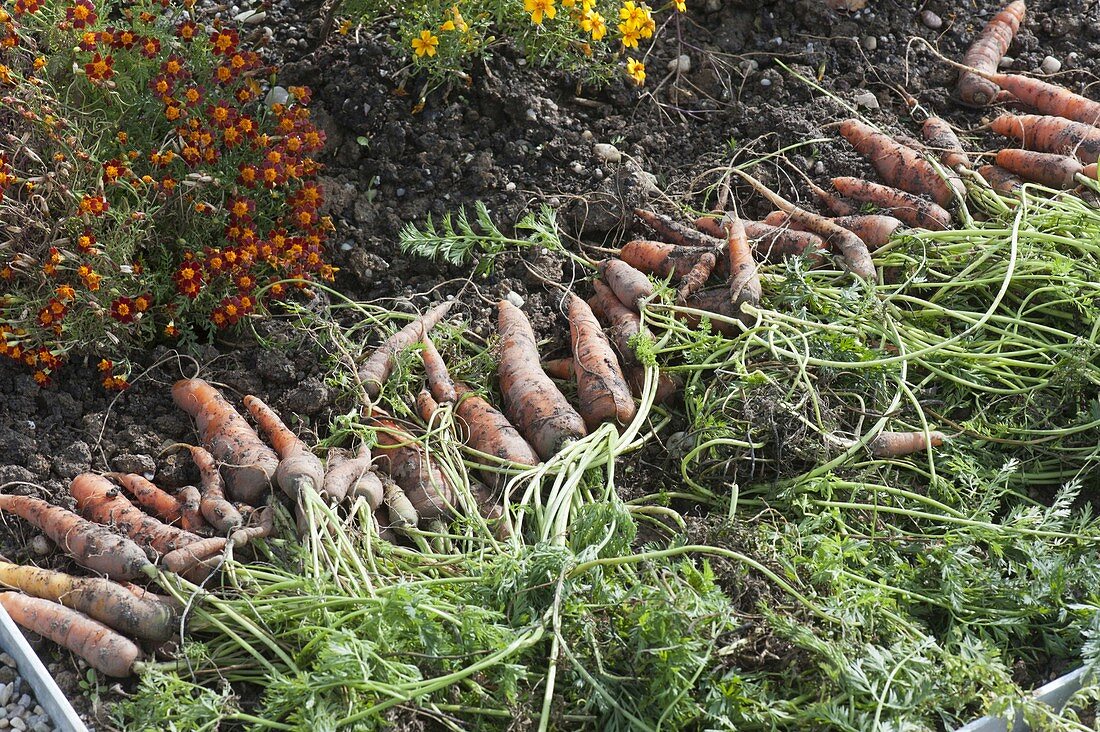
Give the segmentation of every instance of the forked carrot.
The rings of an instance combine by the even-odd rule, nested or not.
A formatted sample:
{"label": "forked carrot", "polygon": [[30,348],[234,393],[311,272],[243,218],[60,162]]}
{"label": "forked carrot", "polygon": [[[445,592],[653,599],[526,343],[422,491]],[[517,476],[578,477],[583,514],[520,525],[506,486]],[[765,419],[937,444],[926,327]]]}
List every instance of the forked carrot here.
{"label": "forked carrot", "polygon": [[710,252],[713,256],[721,246],[712,246],[707,248],[691,247],[656,241],[637,239],[624,244],[619,253],[619,258],[641,272],[653,274],[662,278],[670,276],[677,281],[688,275],[697,264],[701,255]]}
{"label": "forked carrot", "polygon": [[682,304],[693,294],[701,289],[710,277],[716,266],[717,260],[714,253],[708,251],[701,254],[696,264],[681,280],[677,292],[677,303]]}
{"label": "forked carrot", "polygon": [[318,492],[322,489],[324,480],[324,466],[320,459],[291,431],[285,425],[275,412],[256,396],[248,395],[243,400],[246,407],[271,442],[280,459],[275,474],[276,481],[284,492],[296,501],[301,491],[310,488]]}
{"label": "forked carrot", "polygon": [[181,517],[181,508],[179,499],[164,491],[142,476],[137,474],[109,473],[104,477],[111,478],[128,491],[141,506],[149,511],[162,521],[170,524],[179,522]]}
{"label": "forked carrot", "polygon": [[891,187],[852,177],[834,177],[831,182],[843,195],[861,201],[871,203],[888,211],[891,216],[895,217],[911,227],[933,230],[944,230],[950,228],[952,215],[940,206],[919,196]]}
{"label": "forked carrot", "polygon": [[1100,103],[1083,96],[1071,92],[1064,87],[1033,78],[1014,74],[988,73],[948,61],[948,63],[965,71],[971,71],[1001,87],[1016,98],[1024,105],[1042,114],[1060,117],[1091,125],[1100,124]]}
{"label": "forked carrot", "polygon": [[1015,139],[1025,149],[1049,153],[1072,155],[1085,164],[1096,162],[1100,157],[1100,128],[1055,116],[1002,114],[990,122],[989,128],[998,134]]}
{"label": "forked carrot", "polygon": [[270,485],[278,464],[278,459],[274,452],[266,446],[248,423],[234,409],[216,389],[202,379],[185,379],[176,382],[172,390],[173,401],[194,419],[201,443],[225,467],[227,487],[230,498],[256,506]]}
{"label": "forked carrot", "polygon": [[[797,229],[787,226],[776,226],[762,222],[741,220],[750,241],[754,254],[763,261],[776,262],[795,256],[806,256],[810,262],[816,264],[822,260],[822,252],[825,248],[825,241],[819,236],[811,232]],[[785,220],[787,215],[781,214]]]}
{"label": "forked carrot", "polygon": [[618,361],[598,321],[586,302],[572,293],[567,293],[566,300],[572,350],[576,362],[578,410],[590,430],[607,421],[615,421],[622,425],[629,424],[636,412],[636,407]]}
{"label": "forked carrot", "polygon": [[[887,243],[893,234],[904,226],[904,222],[892,216],[877,214],[859,214],[857,215],[833,217],[831,221],[853,233],[865,243],[869,250],[873,251]],[[783,211],[774,211],[765,218],[763,224],[775,227],[781,227],[786,231],[802,231],[801,225],[791,221]]]}
{"label": "forked carrot", "polygon": [[[1016,0],[1006,6],[994,16],[979,34],[964,56],[963,64],[976,70],[991,73],[996,72],[1002,59],[1007,52],[1025,16],[1026,6],[1024,0]],[[960,74],[956,89],[957,98],[963,103],[972,106],[984,106],[991,103],[998,91],[998,86],[990,80],[974,72],[964,71]]]}
{"label": "forked carrot", "polygon": [[[853,118],[841,122],[839,132],[863,155],[868,158],[880,176],[888,185],[911,193],[929,195],[938,205],[946,207],[953,202],[957,193],[964,194],[966,190],[961,190],[949,181],[945,181],[932,165],[913,149],[901,144],[857,119]],[[858,212],[852,211],[836,211],[841,215],[850,215]]]}
{"label": "forked carrot", "polygon": [[868,446],[872,454],[876,457],[898,457],[926,450],[929,446],[936,447],[941,446],[947,437],[941,432],[933,431],[926,434],[920,431],[906,432],[899,432],[883,431],[869,442]]}
{"label": "forked carrot", "polygon": [[587,302],[598,320],[606,327],[608,337],[617,352],[622,365],[639,364],[635,350],[631,341],[639,336],[643,331],[640,316],[619,301],[614,292],[601,281],[597,280],[593,282],[594,294]]}
{"label": "forked carrot", "polygon": [[268,504],[257,511],[252,519],[254,524],[236,530],[230,536],[230,541],[235,547],[244,546],[256,539],[271,536],[274,532],[274,508]]}
{"label": "forked carrot", "polygon": [[70,492],[75,499],[78,508],[85,517],[102,525],[116,528],[126,534],[139,545],[150,547],[160,554],[168,553],[180,547],[201,540],[197,535],[166,524],[144,513],[123,496],[119,488],[100,475],[83,473],[75,477],[70,484]]}
{"label": "forked carrot", "polygon": [[420,519],[428,520],[452,515],[459,508],[453,488],[435,461],[430,458],[421,445],[396,421],[376,408],[369,419],[377,429],[376,438],[379,449],[375,453],[375,458],[380,470],[392,477],[409,501]]}
{"label": "forked carrot", "polygon": [[116,580],[131,580],[155,576],[157,571],[141,547],[127,537],[119,536],[103,525],[91,522],[65,509],[34,497],[0,494],[0,510],[15,514],[42,531],[67,554],[73,557],[78,564]]}
{"label": "forked carrot", "polygon": [[748,303],[754,306],[759,305],[762,298],[762,291],[757,264],[754,259],[745,229],[739,217],[727,214],[722,223],[727,235],[726,242],[730,275],[730,297],[734,307],[734,312],[739,312],[741,303]]}
{"label": "forked carrot", "polygon": [[185,575],[206,561],[218,555],[224,551],[228,542],[227,537],[211,537],[180,548],[164,555],[161,559],[162,565],[171,572],[181,575]]}
{"label": "forked carrot", "polygon": [[72,652],[86,661],[95,670],[112,677],[128,677],[133,673],[141,655],[141,651],[136,644],[100,622],[92,619],[77,611],[50,601],[13,592],[0,592],[0,603],[15,622],[26,629],[43,636]]}
{"label": "forked carrot", "polygon": [[1003,149],[997,153],[995,160],[996,165],[1025,180],[1058,189],[1070,189],[1076,185],[1076,176],[1084,170],[1084,166],[1075,158],[1056,154],[1017,149]]}
{"label": "forked carrot", "polygon": [[368,395],[372,399],[376,398],[383,384],[392,372],[397,354],[422,340],[425,335],[440,322],[454,304],[453,300],[439,304],[386,339],[359,368],[359,376]]}
{"label": "forked carrot", "polygon": [[382,487],[377,476],[371,471],[372,459],[369,447],[364,443],[355,458],[344,461],[337,466],[328,468],[325,473],[322,494],[330,503],[341,504],[348,495],[364,495],[372,510],[377,509],[382,500]]}
{"label": "forked carrot", "polygon": [[215,459],[209,452],[200,446],[186,445],[200,474],[200,510],[205,520],[218,531],[224,534],[240,527],[243,523],[243,518],[240,513],[225,497],[224,484]]}

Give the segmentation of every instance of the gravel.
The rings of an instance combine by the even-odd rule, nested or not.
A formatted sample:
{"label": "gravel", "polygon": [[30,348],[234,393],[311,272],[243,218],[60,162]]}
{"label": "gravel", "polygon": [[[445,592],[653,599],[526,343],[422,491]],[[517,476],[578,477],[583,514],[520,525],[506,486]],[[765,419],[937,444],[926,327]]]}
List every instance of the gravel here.
{"label": "gravel", "polygon": [[52,732],[55,728],[42,707],[38,705],[29,686],[18,673],[14,659],[8,653],[0,653],[0,708],[0,731],[9,729],[34,732]]}

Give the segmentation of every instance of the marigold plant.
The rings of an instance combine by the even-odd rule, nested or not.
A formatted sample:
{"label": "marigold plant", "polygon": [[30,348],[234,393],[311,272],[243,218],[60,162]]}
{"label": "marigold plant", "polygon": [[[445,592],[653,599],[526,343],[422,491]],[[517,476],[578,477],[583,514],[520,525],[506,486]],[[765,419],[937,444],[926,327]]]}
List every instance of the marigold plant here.
{"label": "marigold plant", "polygon": [[261,80],[272,75],[232,26],[198,24],[185,1],[15,0],[0,12],[0,354],[31,367],[38,382],[47,383],[64,361],[76,355],[96,355],[107,387],[125,388],[131,350],[159,339],[188,342],[264,311],[267,304],[314,279],[332,279],[335,270],[323,260],[323,246],[332,222],[319,214],[323,195],[315,179],[320,166],[311,156],[324,146],[324,134],[310,122],[307,88],[291,88],[285,102],[264,104]]}

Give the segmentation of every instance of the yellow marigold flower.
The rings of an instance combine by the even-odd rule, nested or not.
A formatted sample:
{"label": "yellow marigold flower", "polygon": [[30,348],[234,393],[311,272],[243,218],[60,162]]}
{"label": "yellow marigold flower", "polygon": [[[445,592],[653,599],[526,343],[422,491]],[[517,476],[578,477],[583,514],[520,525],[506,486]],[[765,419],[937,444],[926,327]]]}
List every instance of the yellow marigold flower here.
{"label": "yellow marigold flower", "polygon": [[437,54],[436,48],[439,43],[439,39],[430,30],[421,30],[419,37],[412,39],[411,44],[417,57],[421,57],[425,55],[431,57]]}
{"label": "yellow marigold flower", "polygon": [[456,30],[456,25],[452,20],[448,20],[443,23],[441,27],[441,31],[448,32]]}
{"label": "yellow marigold flower", "polygon": [[640,35],[640,30],[631,23],[618,23],[618,29],[622,35],[622,43],[625,48],[637,48]]}
{"label": "yellow marigold flower", "polygon": [[453,17],[453,21],[457,29],[465,33],[469,31],[469,27],[458,9],[457,5],[451,5],[450,11]]}
{"label": "yellow marigold flower", "polygon": [[13,83],[12,80],[10,70],[8,66],[0,64],[0,84],[9,85]]}
{"label": "yellow marigold flower", "polygon": [[647,15],[645,19],[638,27],[641,38],[649,38],[653,36],[655,29],[655,22],[651,16]]}
{"label": "yellow marigold flower", "polygon": [[641,86],[644,82],[646,77],[645,64],[632,58],[628,58],[626,70],[628,75],[634,80],[637,85]]}
{"label": "yellow marigold flower", "polygon": [[524,0],[524,5],[525,11],[531,15],[532,22],[538,25],[542,24],[544,17],[550,19],[555,18],[556,14],[555,0]]}
{"label": "yellow marigold flower", "polygon": [[674,6],[677,11],[682,13],[686,13],[686,0],[674,0]]}
{"label": "yellow marigold flower", "polygon": [[634,27],[640,27],[648,16],[648,9],[643,5],[639,8],[633,0],[627,0],[623,5],[619,13],[620,19],[626,23],[633,23]]}
{"label": "yellow marigold flower", "polygon": [[43,68],[47,65],[47,61],[45,57],[41,56],[36,57],[33,63],[34,70],[39,70]]}
{"label": "yellow marigold flower", "polygon": [[350,31],[352,27],[353,23],[350,19],[344,19],[341,23],[337,31],[342,35],[347,35]]}
{"label": "yellow marigold flower", "polygon": [[590,34],[594,41],[599,41],[604,37],[607,31],[606,23],[604,18],[599,12],[589,9],[584,14],[581,21],[581,28]]}

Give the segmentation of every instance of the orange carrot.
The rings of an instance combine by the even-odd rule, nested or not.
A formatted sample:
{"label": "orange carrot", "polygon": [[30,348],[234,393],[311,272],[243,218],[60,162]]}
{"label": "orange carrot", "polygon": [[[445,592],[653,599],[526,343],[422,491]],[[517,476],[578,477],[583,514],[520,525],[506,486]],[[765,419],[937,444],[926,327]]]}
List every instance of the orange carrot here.
{"label": "orange carrot", "polygon": [[775,227],[787,227],[797,231],[806,231],[798,224],[791,221],[787,213],[781,210],[774,210],[762,219],[762,223]]}
{"label": "orange carrot", "polygon": [[800,208],[773,192],[755,178],[741,170],[735,170],[736,174],[747,182],[771,203],[788,215],[791,221],[807,229],[820,236],[839,252],[847,269],[857,276],[873,280],[876,276],[876,270],[866,244],[859,237],[826,218]]}
{"label": "orange carrot", "polygon": [[1026,106],[1042,114],[1056,116],[1091,125],[1100,124],[1100,103],[1083,96],[1075,94],[1060,86],[1029,77],[1012,74],[990,73],[981,72],[977,74],[1000,86],[1020,100]]}
{"label": "orange carrot", "polygon": [[430,423],[439,409],[439,405],[434,398],[429,390],[425,388],[420,390],[416,399],[416,404],[417,412],[421,418],[426,423]]}
{"label": "orange carrot", "polygon": [[436,306],[420,317],[410,323],[385,340],[359,368],[359,376],[369,397],[376,398],[383,384],[392,372],[397,354],[422,340],[425,335],[440,322],[456,301],[446,301]]}
{"label": "orange carrot", "polygon": [[270,485],[278,464],[278,457],[260,439],[253,429],[233,408],[217,390],[201,379],[187,379],[176,382],[172,390],[173,401],[194,419],[203,446],[212,453],[217,460],[225,466],[227,487],[232,499],[253,505],[257,504]]}
{"label": "orange carrot", "polygon": [[[784,226],[776,226],[754,221],[742,220],[745,231],[751,242],[753,251],[762,261],[775,262],[795,256],[806,256],[811,262],[816,263],[822,260],[821,252],[825,247],[825,243],[821,237],[813,233]],[[785,218],[786,214],[780,214]]]}
{"label": "orange carrot", "polygon": [[1098,180],[1098,163],[1092,163],[1084,167],[1081,173],[1082,176],[1091,180]]}
{"label": "orange carrot", "polygon": [[635,216],[639,218],[668,242],[672,244],[684,247],[696,247],[706,249],[713,249],[721,246],[723,237],[714,238],[688,225],[680,223],[666,216],[638,208],[634,209]]}
{"label": "orange carrot", "polygon": [[998,134],[1015,139],[1026,149],[1049,153],[1072,155],[1084,164],[1095,162],[1100,156],[1100,129],[1091,125],[1051,116],[1002,114],[989,123],[989,128]]}
{"label": "orange carrot", "polygon": [[198,532],[210,528],[201,512],[201,505],[202,497],[199,489],[194,486],[186,486],[177,493],[181,503],[181,518],[180,525],[185,531]]}
{"label": "orange carrot", "polygon": [[638,364],[637,355],[630,341],[642,333],[641,319],[639,315],[627,307],[615,296],[614,292],[601,281],[597,280],[592,283],[596,294],[587,302],[599,321],[608,329],[608,337],[615,348],[622,364]]}
{"label": "orange carrot", "polygon": [[934,230],[945,230],[951,226],[951,215],[939,205],[907,192],[861,179],[850,177],[838,177],[832,179],[832,183],[843,195],[861,201],[872,203],[888,211],[893,216],[912,227]]}
{"label": "orange carrot", "polygon": [[[738,320],[746,324],[750,322],[750,317],[739,311],[740,303],[736,305],[737,311],[731,297],[731,291],[729,286],[719,286],[701,290],[690,297],[684,307],[722,316],[732,320]],[[724,320],[710,319],[712,329],[728,337],[733,337],[740,333],[738,326]],[[690,313],[683,313],[682,318],[693,328],[699,325],[701,317]]]}
{"label": "orange carrot", "polygon": [[620,259],[605,259],[599,263],[598,270],[601,278],[623,304],[639,313],[639,301],[648,299],[654,295],[655,289],[645,274]]}
{"label": "orange carrot", "polygon": [[618,361],[595,315],[584,300],[568,292],[566,298],[572,350],[576,362],[578,409],[588,429],[593,429],[605,422],[613,420],[623,425],[629,424],[636,412],[636,407]]}
{"label": "orange carrot", "polygon": [[586,433],[584,421],[539,367],[539,357],[533,329],[523,312],[506,300],[498,302],[498,330],[501,342],[498,375],[503,399],[504,413],[544,460],[552,457],[567,441],[583,437]]}
{"label": "orange carrot", "polygon": [[393,419],[376,409],[370,419],[377,428],[376,437],[379,448],[376,452],[376,460],[380,470],[391,476],[411,503],[420,519],[429,520],[452,515],[458,507],[454,490],[438,466],[425,452],[420,444]]}
{"label": "orange carrot", "polygon": [[244,524],[240,512],[225,498],[223,481],[214,457],[202,447],[187,445],[193,461],[199,470],[201,490],[200,510],[205,520],[218,531],[223,533],[232,531]]}
{"label": "orange carrot", "polygon": [[372,510],[377,509],[382,501],[382,487],[376,475],[371,471],[372,459],[369,447],[364,443],[355,458],[347,460],[334,467],[328,468],[325,474],[322,494],[330,503],[337,504],[342,503],[349,494],[365,496]]}
{"label": "orange carrot", "polygon": [[926,450],[929,446],[938,447],[946,440],[946,436],[941,432],[933,431],[926,434],[920,431],[908,432],[899,432],[883,431],[869,442],[868,446],[872,454],[876,457],[898,457]]}
{"label": "orange carrot", "polygon": [[702,255],[708,252],[714,254],[721,248],[722,242],[718,242],[719,246],[713,246],[705,249],[694,246],[690,247],[662,242],[638,239],[631,241],[624,245],[620,251],[619,258],[641,272],[653,274],[662,278],[671,276],[677,281],[688,275],[696,265]]}
{"label": "orange carrot", "polygon": [[311,488],[316,491],[322,490],[324,479],[324,465],[295,434],[289,430],[275,412],[260,399],[252,395],[247,395],[243,400],[246,407],[270,441],[279,457],[279,461],[275,474],[276,481],[282,490],[290,497],[296,500],[303,489]]}
{"label": "orange carrot", "polygon": [[[996,72],[1001,60],[1007,52],[1025,16],[1026,6],[1024,0],[1016,0],[1005,7],[993,17],[977,37],[964,56],[963,65],[981,71],[991,73]],[[980,75],[972,72],[963,71],[960,75],[956,88],[957,97],[963,103],[972,106],[986,106],[993,100],[998,91],[996,84]]]}
{"label": "orange carrot", "polygon": [[967,169],[971,168],[971,163],[959,139],[952,128],[945,120],[935,116],[927,118],[922,126],[922,134],[929,145],[937,150],[945,166],[952,170]]}
{"label": "orange carrot", "polygon": [[857,235],[867,246],[869,250],[873,251],[887,243],[896,231],[902,228],[905,224],[899,219],[892,216],[877,214],[864,214],[851,216],[839,217],[832,219],[835,223]]}
{"label": "orange carrot", "polygon": [[[575,360],[571,357],[546,360],[541,364],[544,371],[553,378],[565,381],[572,381],[575,377]],[[658,375],[655,403],[660,404],[665,403],[681,389],[682,385],[672,376],[666,372],[661,371]],[[624,367],[624,375],[633,395],[637,398],[641,396],[644,385],[645,370],[642,366]],[[720,289],[725,293],[725,288]]]}
{"label": "orange carrot", "polygon": [[704,252],[699,258],[697,263],[681,281],[677,293],[677,303],[682,304],[693,294],[703,287],[716,267],[717,261],[715,255],[711,252]]}
{"label": "orange carrot", "polygon": [[63,508],[29,496],[0,494],[0,510],[15,514],[42,531],[80,565],[116,580],[129,580],[155,576],[155,569],[143,550],[130,539],[115,534],[106,527],[89,521]]}
{"label": "orange carrot", "polygon": [[806,184],[823,205],[833,214],[841,216],[856,215],[859,211],[858,205],[820,187],[807,178]]}
{"label": "orange carrot", "polygon": [[983,165],[976,170],[982,177],[994,190],[1007,195],[1015,194],[1024,183],[1022,179],[1002,167],[994,165]]}
{"label": "orange carrot", "polygon": [[181,507],[179,499],[164,491],[142,476],[135,474],[109,473],[105,476],[116,481],[131,494],[140,505],[148,510],[161,520],[169,524],[179,522],[181,517]]}
{"label": "orange carrot", "polygon": [[[928,194],[939,206],[948,206],[953,202],[957,189],[949,181],[945,181],[930,163],[909,147],[900,144],[857,119],[852,118],[842,122],[839,128],[842,135],[863,155],[869,159],[882,179],[890,186],[915,194]],[[837,211],[841,215],[851,215],[856,211]]]}
{"label": "orange carrot", "polygon": [[1003,149],[997,153],[995,161],[996,165],[1026,180],[1059,189],[1073,188],[1076,184],[1076,175],[1082,172],[1084,167],[1077,159],[1062,155],[1017,149]]}
{"label": "orange carrot", "polygon": [[[178,549],[164,555],[161,561],[164,567],[175,574],[185,575],[205,561],[217,556],[224,551],[228,540],[224,537],[214,537],[201,540]],[[202,574],[201,578],[205,578],[206,574]]]}
{"label": "orange carrot", "polygon": [[718,211],[712,211],[711,214],[702,216],[695,219],[693,223],[696,229],[707,235],[715,238],[721,243],[724,238],[724,233],[721,226],[721,218],[724,212]]}
{"label": "orange carrot", "polygon": [[118,488],[101,476],[90,473],[84,473],[75,477],[70,484],[70,492],[76,500],[78,508],[85,517],[103,525],[114,527],[126,534],[141,546],[147,546],[162,554],[170,552],[180,547],[201,540],[194,534],[166,524],[144,513],[123,496]]}
{"label": "orange carrot", "polygon": [[[540,461],[538,454],[501,412],[497,410],[487,401],[460,381],[455,383],[461,400],[456,408],[456,415],[463,430],[463,441],[472,449],[518,465],[536,466]],[[490,471],[483,471],[483,476],[492,485],[498,485],[503,482],[503,475]]]}
{"label": "orange carrot", "polygon": [[727,234],[726,244],[729,261],[730,281],[730,296],[734,312],[739,312],[741,303],[748,303],[754,306],[759,305],[762,297],[762,292],[757,265],[753,258],[752,250],[749,244],[745,228],[740,218],[728,214],[722,222]]}
{"label": "orange carrot", "polygon": [[454,403],[457,399],[454,384],[449,375],[446,365],[431,339],[426,334],[422,341],[422,347],[421,356],[434,399],[439,402]]}
{"label": "orange carrot", "polygon": [[0,603],[17,624],[49,639],[84,659],[95,670],[112,677],[128,677],[133,673],[139,662],[141,652],[136,644],[103,624],[67,607],[42,599],[11,592],[2,592],[0,596]]}
{"label": "orange carrot", "polygon": [[270,505],[258,510],[253,517],[254,525],[250,525],[235,531],[230,535],[230,542],[235,546],[245,546],[255,539],[268,537],[274,533],[274,508]]}
{"label": "orange carrot", "polygon": [[177,618],[172,606],[155,599],[151,592],[145,600],[138,597],[125,587],[104,578],[76,577],[52,570],[0,562],[0,585],[20,590],[32,596],[59,603],[89,616],[123,633],[151,640],[164,641],[172,637],[176,629]]}
{"label": "orange carrot", "polygon": [[552,378],[564,381],[572,381],[575,377],[575,360],[571,357],[542,360],[541,366],[545,372]]}

